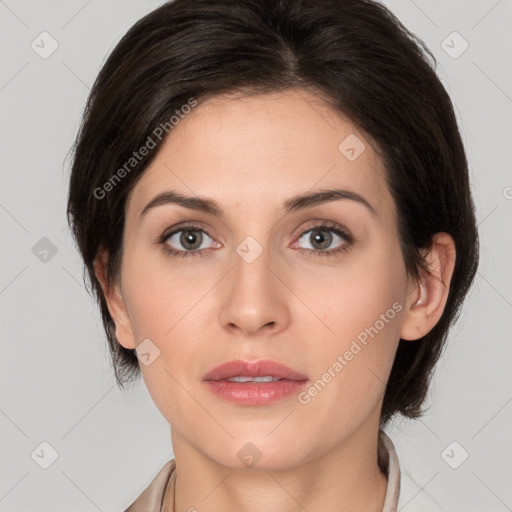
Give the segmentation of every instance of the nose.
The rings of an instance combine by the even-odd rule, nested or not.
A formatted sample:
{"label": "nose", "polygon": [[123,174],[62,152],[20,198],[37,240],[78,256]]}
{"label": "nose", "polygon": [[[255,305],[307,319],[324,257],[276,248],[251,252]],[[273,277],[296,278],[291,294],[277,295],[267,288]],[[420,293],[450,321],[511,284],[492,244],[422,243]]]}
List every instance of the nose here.
{"label": "nose", "polygon": [[221,325],[232,334],[243,336],[266,335],[272,335],[287,328],[290,321],[290,313],[288,305],[287,290],[280,279],[276,275],[275,265],[271,264],[268,252],[265,248],[257,259],[249,263],[237,253],[233,253],[233,267],[226,277],[223,289],[222,305],[219,313]]}

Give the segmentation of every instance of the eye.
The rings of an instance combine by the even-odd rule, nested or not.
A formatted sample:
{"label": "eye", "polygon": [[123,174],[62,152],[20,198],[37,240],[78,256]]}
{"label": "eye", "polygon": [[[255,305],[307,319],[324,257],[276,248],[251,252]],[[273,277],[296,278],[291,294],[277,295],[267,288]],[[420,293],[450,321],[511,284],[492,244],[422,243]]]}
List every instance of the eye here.
{"label": "eye", "polygon": [[[346,232],[342,226],[324,221],[308,227],[292,245],[309,255],[326,256],[333,256],[340,252],[346,251],[353,243],[353,237]],[[202,229],[195,225],[187,225],[166,233],[157,241],[169,255],[178,257],[197,256],[205,256],[212,253],[206,249],[222,246]]]}
{"label": "eye", "polygon": [[182,253],[183,256],[187,255],[186,253],[202,250],[208,248],[213,240],[208,234],[201,229],[194,227],[187,227],[172,232],[164,236],[163,241],[169,251],[173,253]]}
{"label": "eye", "polygon": [[337,252],[347,250],[350,246],[352,242],[352,238],[339,227],[323,223],[303,232],[297,241],[298,246],[302,249],[319,253],[324,253],[321,255],[330,255]]}

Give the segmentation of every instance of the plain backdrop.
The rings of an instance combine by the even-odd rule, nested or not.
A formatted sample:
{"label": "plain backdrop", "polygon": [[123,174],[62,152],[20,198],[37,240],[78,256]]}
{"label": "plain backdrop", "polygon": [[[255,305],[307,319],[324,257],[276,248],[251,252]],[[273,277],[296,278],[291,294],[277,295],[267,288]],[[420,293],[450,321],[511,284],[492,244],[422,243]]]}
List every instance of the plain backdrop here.
{"label": "plain backdrop", "polygon": [[[1,313],[0,511],[121,511],[136,498],[172,456],[169,425],[153,404],[142,380],[131,391],[121,392],[115,384],[100,319],[94,302],[83,287],[81,261],[72,243],[65,217],[69,162],[65,159],[75,136],[86,96],[105,58],[133,22],[162,3],[145,0],[0,0],[0,35],[1,179],[0,202],[1,248],[0,300]],[[390,0],[385,2],[409,29],[425,41],[438,59],[438,73],[454,102],[467,151],[481,237],[481,262],[473,289],[437,369],[429,397],[427,414],[416,422],[395,420],[387,430],[396,445],[401,466],[448,511],[512,511],[512,418],[511,325],[512,299],[511,272],[512,250],[511,237],[512,189],[511,156],[512,95],[511,66],[512,5],[510,0]]]}

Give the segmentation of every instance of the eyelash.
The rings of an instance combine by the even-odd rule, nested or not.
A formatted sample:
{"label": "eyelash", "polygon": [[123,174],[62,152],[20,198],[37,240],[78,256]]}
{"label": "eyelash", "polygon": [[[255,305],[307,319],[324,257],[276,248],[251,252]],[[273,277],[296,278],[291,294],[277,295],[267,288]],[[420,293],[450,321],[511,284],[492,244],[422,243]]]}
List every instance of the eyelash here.
{"label": "eyelash", "polygon": [[[353,244],[356,240],[350,235],[338,224],[327,221],[322,221],[318,223],[313,223],[301,232],[298,239],[302,238],[305,234],[316,230],[323,231],[330,231],[334,233],[344,240],[344,243],[335,249],[327,250],[298,249],[298,251],[309,256],[331,257],[346,252]],[[205,230],[198,226],[193,224],[185,224],[169,232],[165,232],[157,241],[164,251],[173,257],[205,257],[209,251],[204,250],[177,250],[173,249],[167,244],[167,240],[172,236],[177,233],[188,230],[193,231],[199,231],[206,234],[212,238]]]}

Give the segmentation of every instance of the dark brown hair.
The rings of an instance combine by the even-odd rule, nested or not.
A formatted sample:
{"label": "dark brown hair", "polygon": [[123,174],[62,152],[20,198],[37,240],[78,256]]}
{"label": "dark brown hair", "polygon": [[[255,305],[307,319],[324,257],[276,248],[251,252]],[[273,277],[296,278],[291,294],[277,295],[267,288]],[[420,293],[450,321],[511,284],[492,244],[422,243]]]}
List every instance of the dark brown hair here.
{"label": "dark brown hair", "polygon": [[388,185],[397,205],[400,239],[406,269],[414,278],[425,265],[419,250],[430,247],[433,234],[447,231],[455,240],[457,257],[446,307],[437,325],[424,337],[414,342],[401,340],[387,386],[381,414],[382,426],[397,412],[412,418],[420,416],[434,366],[442,351],[450,327],[473,280],[478,262],[478,237],[468,177],[468,165],[451,100],[435,72],[436,60],[422,41],[408,31],[389,10],[375,0],[178,0],[164,4],[137,22],[119,42],[103,66],[91,91],[74,147],[67,215],[93,289],[100,306],[116,377],[121,388],[141,374],[136,353],[121,346],[115,336],[114,325],[92,265],[100,245],[109,251],[108,276],[111,283],[117,279],[122,253],[125,202],[130,191],[157,153],[162,141],[132,166],[125,166],[139,149],[192,98],[199,102],[222,93],[239,92],[261,94],[293,88],[309,89],[357,125],[376,146],[387,171]]}

